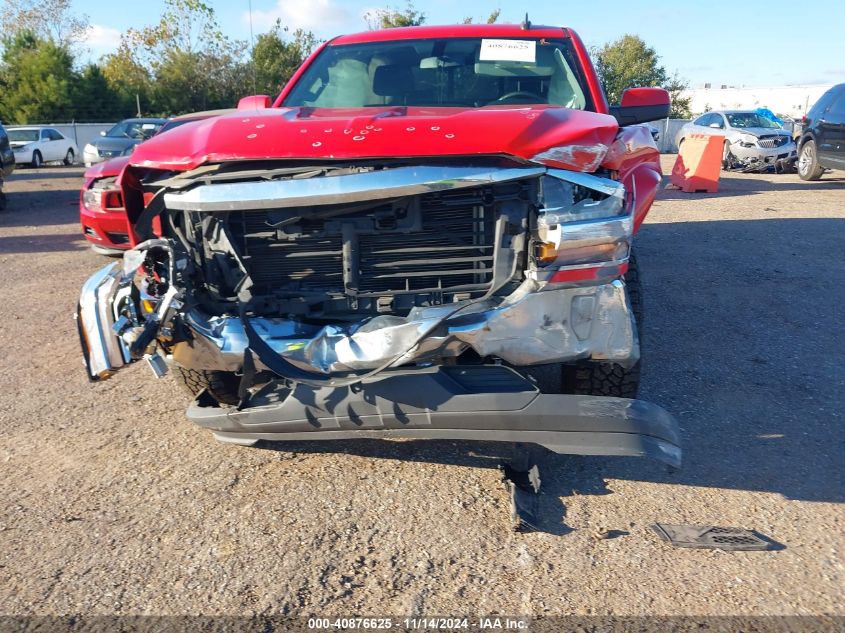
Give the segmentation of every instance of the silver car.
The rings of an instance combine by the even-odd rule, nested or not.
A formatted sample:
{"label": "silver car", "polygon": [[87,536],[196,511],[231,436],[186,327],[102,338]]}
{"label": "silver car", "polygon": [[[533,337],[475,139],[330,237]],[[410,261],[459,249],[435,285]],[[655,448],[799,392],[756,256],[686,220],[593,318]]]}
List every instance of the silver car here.
{"label": "silver car", "polygon": [[739,167],[747,168],[777,166],[794,160],[796,156],[796,146],[789,132],[777,124],[754,111],[731,110],[708,112],[686,124],[677,132],[676,141],[679,149],[685,138],[693,134],[724,136],[724,141],[722,163],[724,168]]}

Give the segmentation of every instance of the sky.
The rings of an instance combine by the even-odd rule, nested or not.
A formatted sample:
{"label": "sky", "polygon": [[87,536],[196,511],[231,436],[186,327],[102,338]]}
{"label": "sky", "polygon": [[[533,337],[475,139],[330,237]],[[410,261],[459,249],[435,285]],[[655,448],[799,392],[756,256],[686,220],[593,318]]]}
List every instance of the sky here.
{"label": "sky", "polygon": [[[760,2],[713,0],[705,2],[664,2],[535,0],[531,3],[490,0],[418,0],[414,6],[426,14],[426,24],[453,24],[468,16],[482,22],[493,9],[501,9],[500,22],[521,23],[527,9],[533,24],[570,26],[579,33],[587,46],[599,46],[626,33],[637,34],[657,51],[670,74],[677,70],[695,88],[707,83],[717,86],[773,86],[799,84],[829,84],[845,82],[845,1],[814,0],[811,12],[791,0]],[[405,8],[405,0],[256,0],[252,0],[252,26],[256,35],[267,30],[278,17],[292,29],[301,28],[312,31],[321,39],[367,29],[363,15],[374,8],[386,6]],[[73,0],[74,11],[88,15],[92,26],[87,44],[90,58],[95,59],[116,49],[122,30],[157,23],[164,6],[163,0],[148,0],[127,10],[127,3],[98,0]],[[249,0],[205,0],[214,9],[225,34],[234,39],[250,39]]]}

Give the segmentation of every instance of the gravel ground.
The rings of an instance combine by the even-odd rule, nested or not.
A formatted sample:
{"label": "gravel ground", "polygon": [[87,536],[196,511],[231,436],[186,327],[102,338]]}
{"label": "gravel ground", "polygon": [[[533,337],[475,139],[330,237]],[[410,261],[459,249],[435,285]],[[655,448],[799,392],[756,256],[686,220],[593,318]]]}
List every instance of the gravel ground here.
{"label": "gravel ground", "polygon": [[[675,412],[684,432],[685,468],[675,473],[647,460],[550,456],[543,458],[542,533],[514,534],[508,519],[508,499],[493,461],[477,446],[458,443],[368,442],[247,449],[219,444],[183,417],[186,399],[169,377],[156,382],[145,367],[131,366],[110,381],[92,386],[84,376],[72,314],[83,280],[109,259],[89,251],[79,232],[77,205],[81,168],[20,169],[8,181],[9,208],[0,214],[0,561],[0,614],[485,614],[843,614],[843,411],[845,407],[845,345],[842,334],[845,233],[845,180],[841,171],[811,184],[790,175],[729,175],[717,195],[662,191],[637,242],[647,297],[642,396]],[[785,546],[778,551],[744,553],[675,549],[657,539],[648,526],[655,522],[740,526],[759,530]],[[617,530],[615,539],[594,539],[598,529]]]}

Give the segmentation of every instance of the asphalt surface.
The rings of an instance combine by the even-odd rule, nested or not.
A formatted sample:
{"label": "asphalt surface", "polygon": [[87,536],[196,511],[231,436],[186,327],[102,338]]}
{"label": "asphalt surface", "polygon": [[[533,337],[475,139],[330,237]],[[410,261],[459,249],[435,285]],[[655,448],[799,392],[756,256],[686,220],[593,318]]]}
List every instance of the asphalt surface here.
{"label": "asphalt surface", "polygon": [[[542,532],[513,533],[501,475],[483,447],[463,443],[367,442],[246,449],[219,444],[183,417],[187,398],[169,377],[156,381],[142,365],[129,367],[107,382],[91,385],[85,379],[72,315],[82,282],[110,259],[89,251],[79,231],[77,208],[81,168],[19,169],[7,183],[10,207],[0,214],[0,569],[0,613],[11,614],[510,614],[845,615],[843,604],[843,411],[845,407],[845,344],[842,337],[845,266],[845,172],[832,173],[817,183],[804,183],[793,175],[725,175],[718,195],[662,191],[636,243],[645,286],[644,376],[641,397],[674,411],[682,427],[686,465],[677,473],[641,459],[543,456]],[[758,530],[780,544],[774,552],[734,552],[676,549],[657,539],[649,527],[656,522],[735,526]]]}

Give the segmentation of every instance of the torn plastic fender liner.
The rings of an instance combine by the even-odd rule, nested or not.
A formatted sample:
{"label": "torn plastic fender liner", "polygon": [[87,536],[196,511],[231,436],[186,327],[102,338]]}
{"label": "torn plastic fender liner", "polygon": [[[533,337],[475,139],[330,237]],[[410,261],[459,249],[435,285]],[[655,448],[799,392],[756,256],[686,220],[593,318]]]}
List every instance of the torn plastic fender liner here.
{"label": "torn plastic fender liner", "polygon": [[648,456],[678,468],[681,458],[678,426],[673,417],[659,406],[638,400],[593,396],[542,394],[524,377],[505,366],[483,365],[389,370],[354,387],[316,387],[300,384],[291,387],[283,381],[268,384],[252,397],[245,409],[222,408],[203,392],[188,409],[188,417],[200,426],[212,429],[219,440],[242,444],[253,444],[259,440],[288,441],[368,438],[373,439],[406,438],[518,442],[538,444],[561,454]]}

